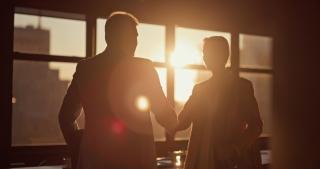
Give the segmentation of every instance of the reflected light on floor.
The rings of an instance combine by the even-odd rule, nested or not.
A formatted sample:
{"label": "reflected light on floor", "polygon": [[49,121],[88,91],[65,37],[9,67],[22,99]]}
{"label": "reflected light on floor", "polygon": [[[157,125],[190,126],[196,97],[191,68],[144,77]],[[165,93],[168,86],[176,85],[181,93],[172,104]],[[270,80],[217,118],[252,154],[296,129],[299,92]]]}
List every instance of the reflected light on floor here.
{"label": "reflected light on floor", "polygon": [[181,156],[179,155],[177,155],[176,158],[175,162],[176,160],[175,165],[176,166],[181,166],[182,162],[181,164]]}
{"label": "reflected light on floor", "polygon": [[138,110],[143,111],[147,111],[149,108],[149,102],[147,98],[148,97],[142,96],[138,96],[136,100],[136,108],[137,106]]}
{"label": "reflected light on floor", "polygon": [[12,104],[13,104],[17,103],[17,99],[14,97],[12,97]]}

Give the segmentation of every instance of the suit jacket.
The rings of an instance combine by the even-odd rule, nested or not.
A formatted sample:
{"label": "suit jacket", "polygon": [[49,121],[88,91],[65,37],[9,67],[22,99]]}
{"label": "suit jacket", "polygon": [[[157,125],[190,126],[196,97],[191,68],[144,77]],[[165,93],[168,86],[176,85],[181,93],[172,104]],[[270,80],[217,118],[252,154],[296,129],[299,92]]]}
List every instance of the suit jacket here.
{"label": "suit jacket", "polygon": [[[168,102],[161,88],[159,79],[151,61],[145,59],[135,58],[128,58],[120,59],[107,51],[96,56],[79,62],[70,86],[64,99],[59,116],[61,129],[68,144],[72,147],[77,146],[76,129],[75,121],[82,107],[85,115],[85,127],[80,144],[80,148],[78,164],[79,169],[140,169],[149,169],[156,168],[156,160],[153,132],[150,117],[150,110],[154,113],[158,122],[168,130],[173,130],[176,124],[177,120],[175,112]],[[141,110],[137,107],[137,103],[140,97],[146,98],[149,104],[149,108],[145,110]]]}
{"label": "suit jacket", "polygon": [[[230,73],[224,77],[219,79],[212,78],[194,87],[193,92],[191,96],[185,105],[183,110],[179,115],[180,128],[186,128],[192,124],[192,129],[185,166],[185,169],[231,169],[234,165],[238,165],[238,168],[243,168],[250,169],[257,168],[261,163],[259,165],[259,159],[250,157],[258,151],[252,152],[252,146],[260,134],[262,129],[262,124],[257,103],[254,94],[251,82],[245,79],[235,77]],[[231,154],[229,157],[222,156],[223,152]]]}

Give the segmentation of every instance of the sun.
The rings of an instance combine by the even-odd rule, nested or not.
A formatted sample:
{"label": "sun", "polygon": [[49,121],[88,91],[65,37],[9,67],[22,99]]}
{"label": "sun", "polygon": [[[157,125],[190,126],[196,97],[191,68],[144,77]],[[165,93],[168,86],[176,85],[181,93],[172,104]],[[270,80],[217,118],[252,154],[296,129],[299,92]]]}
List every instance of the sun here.
{"label": "sun", "polygon": [[194,64],[202,64],[202,57],[200,49],[196,48],[196,46],[190,42],[186,40],[179,40],[181,41],[177,41],[176,46],[173,52],[172,53],[170,60],[170,64],[175,68],[175,100],[179,102],[184,102],[188,99],[192,92],[192,90],[196,82],[197,74],[197,72],[193,70],[187,69],[186,68],[187,65]]}
{"label": "sun", "polygon": [[[191,42],[186,39],[180,39],[182,40],[177,40],[175,48],[171,54],[170,57],[169,63],[174,69],[174,78],[175,76],[174,84],[174,97],[176,102],[182,103],[186,102],[192,93],[193,88],[197,81],[198,73],[198,72],[192,69],[187,69],[187,65],[197,64],[198,65],[202,65],[203,64],[201,47],[200,49],[201,44],[198,45]],[[137,107],[143,107],[144,101],[140,101],[140,106]],[[166,83],[165,79],[160,79],[162,84]]]}
{"label": "sun", "polygon": [[174,50],[171,55],[170,60],[170,64],[174,67],[179,68],[184,67],[189,64],[195,64],[202,63],[202,59],[200,50],[195,48],[195,47],[186,41],[178,41],[176,46]]}

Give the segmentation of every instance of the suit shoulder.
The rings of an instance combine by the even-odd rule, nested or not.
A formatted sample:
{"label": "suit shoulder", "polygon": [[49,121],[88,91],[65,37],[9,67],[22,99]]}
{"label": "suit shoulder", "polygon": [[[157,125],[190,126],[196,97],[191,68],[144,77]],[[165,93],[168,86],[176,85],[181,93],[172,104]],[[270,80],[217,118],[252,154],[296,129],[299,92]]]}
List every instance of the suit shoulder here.
{"label": "suit shoulder", "polygon": [[83,65],[93,63],[91,62],[96,62],[94,61],[102,55],[103,54],[100,54],[93,56],[82,59],[77,63],[79,63]]}
{"label": "suit shoulder", "polygon": [[138,63],[148,65],[152,65],[152,61],[148,59],[142,58],[133,58],[134,61]]}
{"label": "suit shoulder", "polygon": [[78,68],[86,67],[95,63],[99,61],[96,60],[101,57],[100,56],[103,54],[100,54],[86,58],[82,59],[78,62],[77,67]]}
{"label": "suit shoulder", "polygon": [[247,79],[243,78],[240,78],[239,81],[239,85],[241,90],[246,92],[249,91],[253,91],[253,86],[251,81]]}
{"label": "suit shoulder", "polygon": [[135,67],[140,70],[144,70],[147,74],[147,72],[152,72],[156,71],[153,64],[151,60],[142,58],[133,58],[132,62],[134,66]]}
{"label": "suit shoulder", "polygon": [[193,92],[199,92],[200,90],[204,90],[208,89],[209,86],[210,88],[210,82],[211,81],[207,80],[205,81],[204,81],[195,85],[193,89]]}
{"label": "suit shoulder", "polygon": [[249,80],[245,78],[241,78],[243,77],[239,78],[240,85],[251,86],[252,84],[253,83]]}
{"label": "suit shoulder", "polygon": [[195,86],[200,87],[204,87],[210,85],[210,79],[208,80],[206,80],[195,85]]}

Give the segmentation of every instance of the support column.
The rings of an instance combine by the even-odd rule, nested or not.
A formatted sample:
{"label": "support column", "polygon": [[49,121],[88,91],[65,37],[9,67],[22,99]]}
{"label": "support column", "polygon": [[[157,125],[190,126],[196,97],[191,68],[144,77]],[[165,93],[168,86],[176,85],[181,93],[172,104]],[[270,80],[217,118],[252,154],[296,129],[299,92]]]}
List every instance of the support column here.
{"label": "support column", "polygon": [[12,84],[13,62],[13,41],[14,19],[14,7],[12,1],[3,1],[5,2],[1,9],[1,15],[0,13],[1,21],[3,24],[0,28],[0,85],[0,144],[0,168],[8,168],[9,162],[9,153],[11,146],[11,140],[12,118]]}

